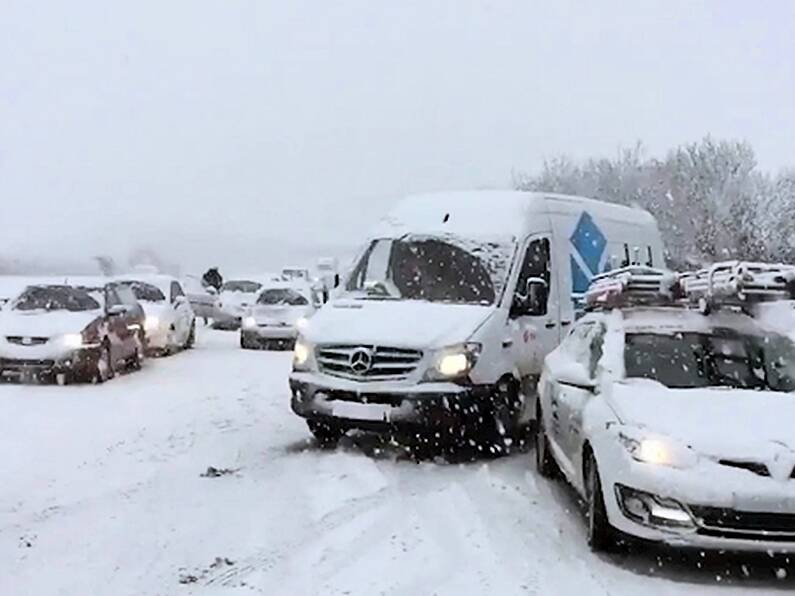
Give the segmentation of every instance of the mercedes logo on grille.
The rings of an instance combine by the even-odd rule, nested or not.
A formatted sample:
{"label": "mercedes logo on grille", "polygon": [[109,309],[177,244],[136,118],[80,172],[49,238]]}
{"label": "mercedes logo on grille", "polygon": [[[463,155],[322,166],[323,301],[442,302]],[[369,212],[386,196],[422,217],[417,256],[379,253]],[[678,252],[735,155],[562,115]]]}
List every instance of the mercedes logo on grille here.
{"label": "mercedes logo on grille", "polygon": [[358,348],[352,352],[349,358],[349,366],[353,372],[359,375],[364,375],[372,368],[372,350],[365,348]]}

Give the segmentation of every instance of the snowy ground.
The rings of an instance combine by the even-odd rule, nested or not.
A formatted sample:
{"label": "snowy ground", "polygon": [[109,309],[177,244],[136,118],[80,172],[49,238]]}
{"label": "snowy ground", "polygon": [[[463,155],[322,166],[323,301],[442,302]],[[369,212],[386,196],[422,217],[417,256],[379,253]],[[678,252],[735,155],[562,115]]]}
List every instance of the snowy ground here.
{"label": "snowy ground", "polygon": [[[413,463],[364,436],[328,453],[314,447],[302,422],[289,412],[287,382],[289,354],[240,351],[235,333],[204,331],[195,351],[148,362],[143,372],[118,378],[104,386],[50,387],[0,386],[0,596],[228,594],[579,594],[680,594],[769,593],[795,589],[795,569],[765,557],[728,559],[696,553],[685,556],[660,550],[600,558],[587,552],[581,515],[569,489],[536,478],[529,454],[467,464]],[[202,477],[209,466],[235,472],[214,477]]]}

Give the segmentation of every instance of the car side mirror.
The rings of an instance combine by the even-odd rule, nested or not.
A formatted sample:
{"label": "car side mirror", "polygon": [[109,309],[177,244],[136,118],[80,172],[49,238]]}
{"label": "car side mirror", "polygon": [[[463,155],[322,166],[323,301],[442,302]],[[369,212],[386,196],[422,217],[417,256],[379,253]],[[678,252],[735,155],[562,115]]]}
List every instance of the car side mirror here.
{"label": "car side mirror", "polygon": [[184,304],[186,301],[186,297],[183,295],[176,295],[173,301],[175,305],[179,305]]}
{"label": "car side mirror", "polygon": [[211,295],[216,296],[218,295],[218,292],[216,288],[212,286],[207,286],[206,289],[207,293]]}
{"label": "car side mirror", "polygon": [[119,316],[127,314],[132,310],[128,305],[122,304],[117,304],[107,308],[107,314],[110,316]]}
{"label": "car side mirror", "polygon": [[595,393],[597,386],[597,382],[591,376],[586,368],[582,363],[570,361],[555,373],[555,379],[561,384]]}

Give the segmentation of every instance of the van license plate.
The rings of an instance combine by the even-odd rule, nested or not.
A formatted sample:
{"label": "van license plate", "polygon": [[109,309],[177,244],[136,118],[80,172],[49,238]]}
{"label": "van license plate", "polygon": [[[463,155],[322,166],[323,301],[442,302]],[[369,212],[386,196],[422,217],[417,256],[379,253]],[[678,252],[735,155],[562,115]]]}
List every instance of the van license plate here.
{"label": "van license plate", "polygon": [[389,421],[391,409],[390,406],[379,404],[366,404],[353,402],[335,401],[332,406],[332,412],[335,417],[347,418],[349,419],[375,421]]}

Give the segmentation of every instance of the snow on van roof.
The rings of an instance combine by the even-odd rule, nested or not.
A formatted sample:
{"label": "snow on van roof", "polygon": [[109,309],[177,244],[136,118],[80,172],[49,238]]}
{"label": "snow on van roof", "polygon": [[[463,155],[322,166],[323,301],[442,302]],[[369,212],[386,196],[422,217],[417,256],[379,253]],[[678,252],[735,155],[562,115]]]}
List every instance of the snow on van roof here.
{"label": "snow on van roof", "polygon": [[[411,195],[399,202],[379,223],[375,231],[374,236],[393,237],[408,233],[432,234],[443,233],[469,237],[505,237],[520,238],[527,234],[528,221],[541,213],[566,213],[579,212],[585,209],[604,218],[626,219],[631,215],[640,225],[654,220],[647,211],[580,197],[547,193],[516,191],[457,191]],[[549,222],[544,222],[543,227],[547,227]]]}

